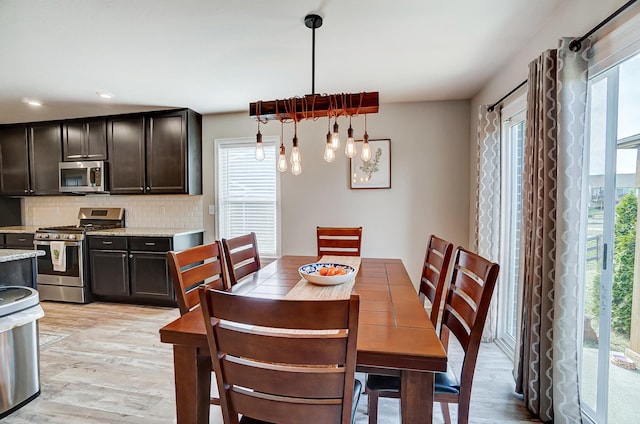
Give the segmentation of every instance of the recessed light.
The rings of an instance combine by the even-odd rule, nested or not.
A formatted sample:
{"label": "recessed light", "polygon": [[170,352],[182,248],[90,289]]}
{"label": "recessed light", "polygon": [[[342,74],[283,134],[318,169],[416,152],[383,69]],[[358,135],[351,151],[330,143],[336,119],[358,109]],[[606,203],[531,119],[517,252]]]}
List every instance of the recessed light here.
{"label": "recessed light", "polygon": [[42,101],[34,99],[27,98],[23,98],[22,101],[24,103],[28,104],[32,106],[42,106]]}
{"label": "recessed light", "polygon": [[106,99],[110,99],[114,97],[115,96],[111,93],[103,91],[97,91],[96,94],[100,97]]}

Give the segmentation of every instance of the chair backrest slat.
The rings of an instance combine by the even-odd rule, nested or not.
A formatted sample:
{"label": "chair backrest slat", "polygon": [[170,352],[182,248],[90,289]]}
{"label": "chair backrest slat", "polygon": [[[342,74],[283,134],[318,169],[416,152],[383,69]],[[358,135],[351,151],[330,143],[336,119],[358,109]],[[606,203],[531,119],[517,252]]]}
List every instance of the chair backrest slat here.
{"label": "chair backrest slat", "polygon": [[453,248],[453,244],[432,234],[428,241],[420,284],[419,291],[420,295],[426,297],[431,304],[431,309],[430,318],[434,327],[437,327],[442,300],[445,292],[447,272],[452,254]]}
{"label": "chair backrest slat", "polygon": [[326,255],[353,256],[360,256],[361,250],[362,227],[317,227],[317,253],[318,257]]}
{"label": "chair backrest slat", "polygon": [[346,350],[347,334],[343,333],[332,337],[330,336],[319,338],[315,336],[304,337],[300,335],[293,336],[289,334],[285,336],[276,333],[271,335],[254,329],[251,333],[241,333],[236,329],[229,328],[224,325],[220,325],[217,330],[218,344],[219,350],[236,357],[252,358],[257,361],[266,362],[280,361],[284,363],[302,365],[300,364],[323,365],[336,364],[340,362],[340,357],[344,358],[344,354]]}
{"label": "chair backrest slat", "polygon": [[277,398],[264,396],[254,392],[242,391],[237,389],[230,391],[231,402],[236,406],[238,411],[243,411],[245,415],[253,417],[260,416],[262,421],[283,424],[296,424],[308,422],[325,423],[338,423],[343,407],[341,403],[337,403],[325,401],[309,400],[302,402],[290,403],[285,405],[281,399]]}
{"label": "chair backrest slat", "polygon": [[237,282],[246,276],[260,269],[261,265],[258,250],[256,234],[253,232],[230,239],[223,238],[222,243],[225,252],[225,256],[229,277],[229,282],[230,286],[234,286]]}
{"label": "chair backrest slat", "polygon": [[166,254],[169,270],[172,280],[175,294],[181,315],[185,314],[199,303],[199,296],[196,288],[202,284],[207,284],[214,288],[223,290],[227,288],[222,247],[220,241],[212,243],[193,247],[180,251],[170,251]]}
{"label": "chair backrest slat", "polygon": [[470,395],[474,371],[483,330],[499,271],[499,265],[462,248],[458,248],[456,252],[450,287],[449,287],[443,314],[441,326],[441,339],[446,347],[449,333],[453,333],[460,343],[465,353],[460,380],[460,398],[466,398]]}
{"label": "chair backrest slat", "polygon": [[259,420],[282,423],[319,422],[349,423],[351,419],[357,340],[359,298],[355,294],[346,300],[320,300],[314,301],[271,299],[244,296],[203,287],[199,291],[202,311],[213,365],[219,390],[224,423],[238,423],[238,413]]}

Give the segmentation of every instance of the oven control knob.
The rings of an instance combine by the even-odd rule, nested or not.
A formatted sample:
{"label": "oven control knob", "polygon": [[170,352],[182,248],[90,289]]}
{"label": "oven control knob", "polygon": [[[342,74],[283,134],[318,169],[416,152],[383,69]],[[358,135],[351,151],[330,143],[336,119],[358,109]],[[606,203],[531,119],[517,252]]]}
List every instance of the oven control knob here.
{"label": "oven control knob", "polygon": [[67,237],[70,239],[75,239],[76,237],[76,236],[72,234]]}
{"label": "oven control knob", "polygon": [[45,239],[49,238],[49,235],[47,234],[41,234],[41,238]]}
{"label": "oven control knob", "polygon": [[59,234],[55,234],[53,237],[56,239],[59,239],[60,237],[60,235]]}

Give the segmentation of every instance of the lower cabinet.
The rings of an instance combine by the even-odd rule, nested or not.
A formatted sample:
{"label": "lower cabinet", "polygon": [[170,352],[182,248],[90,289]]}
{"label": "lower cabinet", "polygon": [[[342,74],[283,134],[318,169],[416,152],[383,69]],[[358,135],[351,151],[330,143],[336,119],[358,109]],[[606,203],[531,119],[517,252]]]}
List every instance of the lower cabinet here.
{"label": "lower cabinet", "polygon": [[176,300],[166,258],[166,252],[173,249],[179,250],[196,245],[202,244],[202,233],[190,234],[186,237],[134,237],[112,236],[89,236],[90,285],[93,297],[97,300],[168,306],[177,306]]}

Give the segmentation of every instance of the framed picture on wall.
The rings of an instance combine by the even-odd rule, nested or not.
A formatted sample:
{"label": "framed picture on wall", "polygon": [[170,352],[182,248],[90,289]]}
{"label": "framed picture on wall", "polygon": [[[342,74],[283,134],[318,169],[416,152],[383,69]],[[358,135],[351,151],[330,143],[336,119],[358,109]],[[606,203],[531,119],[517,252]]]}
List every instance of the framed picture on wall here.
{"label": "framed picture on wall", "polygon": [[356,154],[350,161],[350,189],[386,189],[391,188],[391,160],[390,139],[369,139],[369,144],[371,155],[371,159],[366,162],[362,161],[361,156],[363,141],[358,139],[355,143],[356,147]]}

